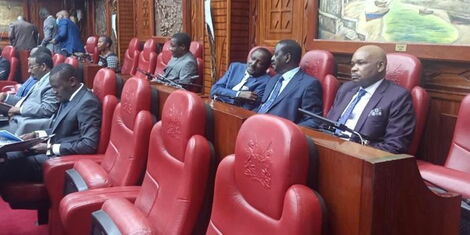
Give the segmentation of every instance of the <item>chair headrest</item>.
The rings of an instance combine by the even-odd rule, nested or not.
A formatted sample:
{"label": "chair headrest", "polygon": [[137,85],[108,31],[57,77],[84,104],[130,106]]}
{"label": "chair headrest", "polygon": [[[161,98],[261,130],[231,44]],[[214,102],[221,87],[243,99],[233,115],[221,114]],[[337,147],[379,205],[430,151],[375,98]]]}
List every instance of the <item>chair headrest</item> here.
{"label": "chair headrest", "polygon": [[328,74],[334,74],[334,68],[335,64],[333,55],[329,51],[321,50],[310,50],[301,58],[300,67],[301,69],[311,76],[321,80]]}
{"label": "chair headrest", "polygon": [[308,163],[308,146],[306,137],[295,124],[285,119],[275,116],[263,114],[265,115],[255,115],[247,119],[243,124],[239,131],[236,142],[235,151],[234,176],[235,184],[245,200],[252,206],[263,213],[273,218],[280,218],[282,213],[284,197],[287,190],[292,184],[305,184],[307,179]]}
{"label": "chair headrest", "polygon": [[188,140],[195,135],[204,135],[206,123],[206,111],[203,100],[194,93],[183,90],[176,90],[170,94],[165,103],[162,112],[161,122],[162,126],[162,135],[163,143],[168,152],[177,159],[184,162],[184,157]]}
{"label": "chair headrest", "polygon": [[77,58],[73,57],[67,57],[64,62],[64,63],[72,65],[73,67],[77,69],[79,67],[79,63]]}
{"label": "chair headrest", "polygon": [[141,53],[144,58],[148,60],[149,60],[152,53],[156,53],[156,49],[157,45],[156,41],[155,41],[152,39],[147,39],[144,45],[143,51]]}
{"label": "chair headrest", "polygon": [[196,41],[192,41],[189,49],[191,53],[192,53],[194,57],[198,58],[202,58],[203,50],[203,46],[200,42]]}
{"label": "chair headrest", "polygon": [[85,45],[85,49],[87,53],[94,53],[94,51],[97,46],[98,41],[99,37],[97,36],[91,36],[89,37],[88,37]]}
{"label": "chair headrest", "polygon": [[150,111],[151,95],[151,89],[150,84],[148,80],[135,77],[131,77],[133,78],[128,79],[124,85],[121,96],[121,102],[120,100],[121,109],[121,113],[122,119],[127,128],[133,129],[134,125],[134,121],[138,113],[142,110],[146,110]]}
{"label": "chair headrest", "polygon": [[390,80],[399,85],[403,87],[409,91],[420,84],[421,73],[422,69],[422,65],[419,59],[412,55],[404,53],[388,53],[387,58],[386,79]]}
{"label": "chair headrest", "polygon": [[16,57],[16,49],[12,46],[5,46],[2,51],[1,56],[5,58],[10,61],[12,57]]}
{"label": "chair headrest", "polygon": [[172,56],[172,54],[169,48],[170,48],[170,45],[171,41],[169,40],[164,43],[161,54],[162,60],[164,64],[168,64],[168,63]]}
{"label": "chair headrest", "polygon": [[103,102],[105,96],[108,95],[112,95],[116,96],[116,76],[114,71],[110,69],[106,68],[103,68],[99,70],[95,76],[93,83],[93,93],[97,96],[101,103],[102,102]]}
{"label": "chair headrest", "polygon": [[139,51],[140,53],[141,49],[141,45],[138,39],[139,38],[132,38],[129,43],[128,49],[127,49],[129,54],[132,56],[134,53],[134,51]]}

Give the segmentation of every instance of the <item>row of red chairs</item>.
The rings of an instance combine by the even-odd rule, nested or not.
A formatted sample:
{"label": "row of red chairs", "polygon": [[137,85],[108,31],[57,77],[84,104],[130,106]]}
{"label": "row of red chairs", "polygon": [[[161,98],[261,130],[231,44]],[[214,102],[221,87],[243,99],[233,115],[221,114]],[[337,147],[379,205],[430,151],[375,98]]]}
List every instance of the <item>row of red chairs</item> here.
{"label": "row of red chairs", "polygon": [[[178,234],[205,230],[207,223],[210,207],[206,198],[211,195],[210,177],[213,161],[209,142],[205,139],[207,110],[202,100],[194,93],[179,91],[170,94],[163,108],[161,121],[154,126],[149,112],[151,95],[149,82],[145,79],[132,78],[127,81],[122,92],[121,101],[117,103],[115,74],[110,70],[101,68],[94,80],[94,92],[102,102],[103,114],[99,154],[66,156],[47,161],[44,168],[44,184],[14,183],[3,185],[2,195],[12,208],[42,203],[42,208],[46,208],[49,201],[49,230],[51,234],[86,234],[91,228],[91,212],[101,209],[111,217],[121,233],[149,231],[167,234]],[[221,162],[217,174],[209,234],[222,230],[226,232],[266,233],[319,234],[321,230],[322,211],[321,200],[306,186],[309,151],[305,136],[294,124],[276,117],[265,116],[249,118],[241,129],[234,156],[230,156]],[[257,221],[257,226],[241,226],[248,222]],[[269,137],[256,136],[260,133],[266,133],[270,129]],[[130,186],[139,184],[145,170],[145,174],[142,186]],[[98,212],[96,223],[102,222]],[[64,193],[83,191],[69,194],[63,198]],[[242,205],[237,198],[244,198]],[[239,214],[233,218],[234,212]],[[231,210],[226,209],[230,204]]]}

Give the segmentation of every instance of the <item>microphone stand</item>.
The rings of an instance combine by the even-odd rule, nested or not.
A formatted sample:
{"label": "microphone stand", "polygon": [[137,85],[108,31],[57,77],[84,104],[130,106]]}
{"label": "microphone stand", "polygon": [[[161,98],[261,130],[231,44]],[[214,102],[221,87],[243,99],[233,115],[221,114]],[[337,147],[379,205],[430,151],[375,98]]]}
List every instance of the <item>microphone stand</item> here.
{"label": "microphone stand", "polygon": [[354,130],[349,128],[345,125],[335,121],[333,121],[324,117],[311,112],[301,108],[298,108],[298,112],[299,111],[320,121],[326,124],[335,129],[348,132],[356,136],[360,139],[360,143],[363,145],[367,145],[369,142],[368,140],[364,138],[365,136]]}
{"label": "microphone stand", "polygon": [[172,80],[168,79],[161,75],[157,74],[152,74],[143,70],[139,68],[137,68],[137,71],[147,76],[148,79],[152,81],[159,82],[160,82],[166,85],[172,86],[176,88],[183,89],[187,89],[183,87],[186,86],[190,86],[200,88],[202,88],[202,85],[191,83],[182,83],[176,82]]}

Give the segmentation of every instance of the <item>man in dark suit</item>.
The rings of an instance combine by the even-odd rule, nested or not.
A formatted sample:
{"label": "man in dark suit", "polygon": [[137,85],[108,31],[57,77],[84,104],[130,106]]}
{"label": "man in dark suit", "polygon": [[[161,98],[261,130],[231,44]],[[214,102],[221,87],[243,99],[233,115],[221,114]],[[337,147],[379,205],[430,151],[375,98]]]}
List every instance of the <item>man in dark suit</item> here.
{"label": "man in dark suit", "polygon": [[[386,69],[386,54],[380,47],[369,45],[360,48],[354,53],[351,63],[351,76],[353,80],[342,85],[336,95],[335,101],[328,115],[329,118],[343,124],[367,137],[370,146],[393,153],[402,153],[406,152],[408,146],[411,141],[415,127],[415,117],[413,109],[411,96],[407,90],[385,79]],[[342,132],[336,131],[337,134],[343,134]],[[351,140],[358,140],[354,136]]]}
{"label": "man in dark suit", "polygon": [[91,154],[95,153],[97,148],[100,130],[101,114],[101,106],[99,100],[79,81],[76,70],[70,65],[66,64],[60,64],[52,69],[50,76],[50,84],[61,104],[58,111],[52,118],[48,129],[23,135],[22,138],[26,140],[31,138],[55,134],[47,143],[39,144],[31,148],[29,153],[17,152],[7,153],[6,160],[0,167],[0,182],[24,180],[27,181],[40,181],[42,178],[42,165],[47,159],[64,155],[81,154]]}
{"label": "man in dark suit", "polygon": [[164,70],[163,77],[172,81],[183,84],[194,83],[198,77],[197,62],[195,58],[189,50],[191,42],[191,38],[188,34],[184,33],[177,33],[172,36],[169,49],[172,53],[172,57]]}
{"label": "man in dark suit", "polygon": [[0,48],[0,80],[6,80],[8,78],[10,69],[10,65],[9,61],[5,58],[1,56],[2,48]]}
{"label": "man in dark suit", "polygon": [[268,81],[262,100],[261,104],[257,110],[258,113],[266,113],[276,115],[290,120],[299,125],[315,128],[319,124],[312,118],[299,112],[297,108],[302,108],[313,113],[320,115],[322,114],[322,93],[320,81],[308,75],[299,68],[302,50],[299,44],[292,40],[282,40],[276,45],[274,54],[272,58],[272,65],[277,73],[277,75]]}
{"label": "man in dark suit", "polygon": [[52,16],[46,8],[41,8],[39,12],[39,16],[43,21],[43,31],[44,37],[41,43],[42,46],[46,47],[51,51],[56,52],[55,47],[51,42],[56,33],[57,29],[56,19]]}
{"label": "man in dark suit", "polygon": [[38,45],[39,34],[36,26],[24,20],[23,16],[19,16],[17,21],[13,22],[10,26],[9,36],[11,45],[15,47],[18,50],[30,50]]}
{"label": "man in dark suit", "polygon": [[77,25],[70,20],[68,12],[63,9],[56,14],[58,22],[57,31],[56,36],[50,42],[53,44],[60,44],[60,53],[66,55],[64,56],[69,56],[76,52],[80,52],[84,53],[84,47],[80,39],[80,33]]}
{"label": "man in dark suit", "polygon": [[230,64],[229,68],[222,78],[217,81],[211,88],[211,97],[222,101],[228,103],[240,106],[246,109],[252,110],[258,106],[263,95],[266,84],[270,77],[266,72],[270,65],[270,61],[272,54],[266,49],[261,47],[252,52],[246,64],[235,62]]}

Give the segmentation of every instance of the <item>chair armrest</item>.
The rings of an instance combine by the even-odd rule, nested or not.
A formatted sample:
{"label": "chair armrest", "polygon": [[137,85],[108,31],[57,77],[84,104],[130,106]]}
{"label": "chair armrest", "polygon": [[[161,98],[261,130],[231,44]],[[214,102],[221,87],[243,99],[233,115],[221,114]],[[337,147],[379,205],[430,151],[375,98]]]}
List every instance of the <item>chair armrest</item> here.
{"label": "chair armrest", "polygon": [[92,212],[100,209],[105,201],[112,198],[123,198],[129,200],[130,202],[134,202],[140,190],[141,186],[118,186],[120,187],[115,187],[96,189],[72,193],[67,195],[61,200],[59,209],[61,222],[67,234],[88,234],[91,230],[91,221],[92,223],[91,214]]}
{"label": "chair armrest", "polygon": [[102,207],[102,211],[106,213],[118,228],[121,234],[152,234],[153,229],[151,224],[148,220],[146,216],[132,203],[125,199],[121,198],[114,198],[108,200],[104,203]]}
{"label": "chair armrest", "polygon": [[430,182],[435,185],[452,192],[461,194],[463,198],[470,199],[470,174],[468,173],[441,166],[418,160],[417,162],[420,173],[423,179]]}
{"label": "chair armrest", "polygon": [[74,164],[74,168],[77,172],[83,179],[87,185],[88,189],[111,187],[111,182],[107,173],[99,164],[94,161],[90,159],[81,159]]}
{"label": "chair armrest", "polygon": [[44,176],[44,182],[46,186],[50,199],[51,207],[57,207],[59,202],[63,197],[65,174],[65,170],[71,169],[76,162],[81,159],[90,159],[100,163],[104,156],[105,155],[101,154],[99,155],[71,155],[60,157],[52,158],[48,160],[44,163],[44,168],[43,172]]}

